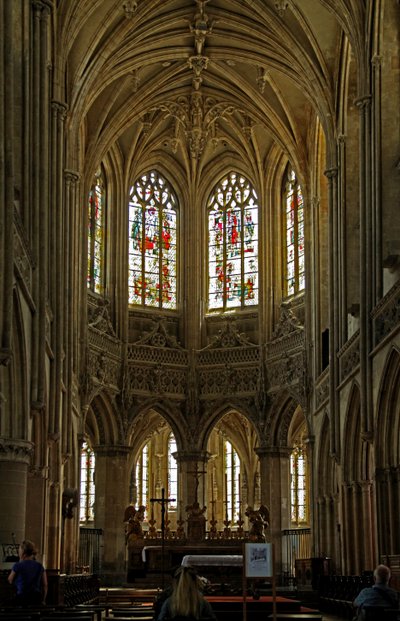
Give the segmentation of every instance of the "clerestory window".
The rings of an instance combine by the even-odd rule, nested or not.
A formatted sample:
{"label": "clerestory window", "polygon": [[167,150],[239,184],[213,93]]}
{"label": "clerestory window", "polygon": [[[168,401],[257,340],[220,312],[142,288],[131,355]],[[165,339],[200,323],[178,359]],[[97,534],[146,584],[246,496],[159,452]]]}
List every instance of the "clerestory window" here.
{"label": "clerestory window", "polygon": [[304,242],[304,204],[302,191],[293,168],[289,167],[287,173],[284,193],[285,247],[285,294],[289,296],[293,295],[305,289],[305,265]]}
{"label": "clerestory window", "polygon": [[89,193],[88,202],[88,267],[87,280],[88,288],[97,293],[101,294],[104,289],[104,246],[105,216],[105,188],[104,177],[100,168],[96,173]]}
{"label": "clerestory window", "polygon": [[153,170],[139,177],[131,187],[129,203],[129,304],[162,309],[176,309],[177,305],[177,200],[171,186],[161,174]]}
{"label": "clerestory window", "polygon": [[248,180],[238,172],[231,172],[217,184],[210,196],[207,204],[208,224],[208,245],[209,249],[208,272],[208,311],[212,312],[216,311],[223,312],[235,309],[244,309],[258,304],[258,200],[256,192]]}

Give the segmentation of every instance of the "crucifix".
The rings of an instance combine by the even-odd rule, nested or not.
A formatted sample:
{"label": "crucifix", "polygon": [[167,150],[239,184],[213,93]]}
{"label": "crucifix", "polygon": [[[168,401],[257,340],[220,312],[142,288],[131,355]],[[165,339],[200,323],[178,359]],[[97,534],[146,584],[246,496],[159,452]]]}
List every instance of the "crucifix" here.
{"label": "crucifix", "polygon": [[[195,481],[195,487],[194,502],[198,502],[198,497],[199,479],[199,475],[204,475],[208,471],[204,470],[199,470],[198,467],[198,463],[196,460],[195,465],[195,469],[192,471],[188,471],[187,474],[193,474]],[[204,490],[203,492],[203,505],[204,503]]]}
{"label": "crucifix", "polygon": [[177,499],[173,498],[166,498],[165,494],[165,490],[166,489],[162,488],[161,493],[161,498],[150,498],[151,503],[159,502],[161,505],[161,535],[162,555],[161,564],[162,584],[162,588],[164,588],[164,563],[165,541],[165,515],[167,507],[169,502],[173,502]]}

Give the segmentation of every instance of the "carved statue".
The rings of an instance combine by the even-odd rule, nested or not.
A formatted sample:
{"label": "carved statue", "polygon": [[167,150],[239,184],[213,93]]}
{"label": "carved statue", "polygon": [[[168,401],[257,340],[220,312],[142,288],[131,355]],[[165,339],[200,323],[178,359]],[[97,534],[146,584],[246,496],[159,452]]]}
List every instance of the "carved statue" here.
{"label": "carved statue", "polygon": [[197,500],[193,504],[186,506],[186,512],[188,513],[187,522],[187,536],[189,540],[194,541],[200,541],[205,539],[205,533],[206,519],[204,515],[206,507],[201,508]]}
{"label": "carved statue", "polygon": [[268,528],[270,523],[270,516],[268,508],[262,504],[258,510],[254,510],[251,506],[248,506],[245,512],[245,514],[249,519],[250,526],[249,531],[249,539],[252,541],[265,541],[265,537],[264,530]]}
{"label": "carved statue", "polygon": [[136,511],[135,506],[131,504],[126,508],[124,516],[125,530],[125,543],[128,544],[133,541],[143,538],[143,533],[142,524],[144,517],[146,507],[141,504]]}

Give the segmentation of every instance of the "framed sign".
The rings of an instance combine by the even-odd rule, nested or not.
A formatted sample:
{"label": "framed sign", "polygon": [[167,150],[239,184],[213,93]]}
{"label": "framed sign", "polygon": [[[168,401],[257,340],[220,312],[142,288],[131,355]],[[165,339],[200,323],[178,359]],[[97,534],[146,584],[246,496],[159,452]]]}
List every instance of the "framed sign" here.
{"label": "framed sign", "polygon": [[272,544],[268,543],[247,543],[245,546],[245,558],[244,563],[245,575],[247,578],[268,577],[273,577],[273,572],[272,549]]}

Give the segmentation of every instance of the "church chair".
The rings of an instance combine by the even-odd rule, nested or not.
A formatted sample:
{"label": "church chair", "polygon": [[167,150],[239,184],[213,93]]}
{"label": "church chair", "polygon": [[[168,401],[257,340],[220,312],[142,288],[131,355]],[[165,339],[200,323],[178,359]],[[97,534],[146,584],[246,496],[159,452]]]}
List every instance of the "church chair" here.
{"label": "church chair", "polygon": [[364,621],[398,621],[400,618],[400,610],[396,609],[385,608],[377,606],[363,606],[362,610],[362,614],[360,618]]}

